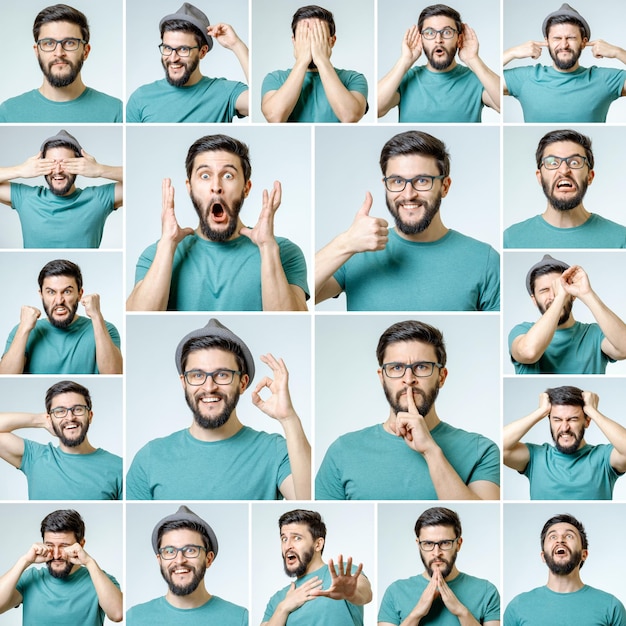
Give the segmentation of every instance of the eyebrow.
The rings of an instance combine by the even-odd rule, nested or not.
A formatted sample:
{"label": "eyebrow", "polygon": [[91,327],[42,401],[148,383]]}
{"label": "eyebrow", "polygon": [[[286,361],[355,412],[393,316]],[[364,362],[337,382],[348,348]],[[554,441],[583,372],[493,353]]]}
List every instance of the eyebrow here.
{"label": "eyebrow", "polygon": [[[231,169],[237,172],[239,171],[235,164],[228,163],[218,168],[218,170]],[[196,173],[204,169],[206,169],[212,172],[214,168],[210,165],[206,164],[200,164],[195,170]]]}

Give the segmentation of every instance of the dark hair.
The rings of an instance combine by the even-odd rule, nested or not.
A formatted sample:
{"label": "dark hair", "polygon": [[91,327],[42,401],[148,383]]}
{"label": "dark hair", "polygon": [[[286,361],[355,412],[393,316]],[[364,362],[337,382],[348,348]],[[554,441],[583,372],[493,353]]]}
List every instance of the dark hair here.
{"label": "dark hair", "polygon": [[562,406],[562,405],[584,407],[585,403],[583,397],[583,391],[577,387],[571,386],[562,386],[554,388],[550,388],[546,390],[551,404]]}
{"label": "dark hair", "polygon": [[73,532],[78,543],[84,539],[85,531],[84,521],[78,512],[72,509],[58,510],[47,515],[41,522],[41,534],[43,540],[45,532]]}
{"label": "dark hair", "polygon": [[453,527],[456,538],[461,537],[462,533],[461,523],[457,513],[447,508],[441,507],[432,507],[422,513],[417,520],[414,528],[417,539],[422,527],[437,526],[446,526]]}
{"label": "dark hair", "polygon": [[587,159],[590,171],[594,166],[594,156],[591,148],[592,143],[589,137],[573,130],[567,129],[550,131],[542,137],[538,145],[536,152],[536,161],[538,170],[541,166],[542,160],[545,149],[551,144],[558,142],[563,142],[567,141],[575,143],[581,146],[585,151],[585,155]]}
{"label": "dark hair", "polygon": [[[583,524],[570,514],[565,513],[556,515],[549,519],[544,525],[542,529],[540,538],[541,544],[541,549],[543,550],[545,538],[550,528],[556,524],[561,523],[567,523],[575,527],[578,531],[581,539],[582,549],[587,551],[588,547],[588,542],[586,533]],[[581,569],[584,562],[581,562]]]}
{"label": "dark hair", "polygon": [[42,152],[42,156],[44,159],[49,149],[62,147],[63,148],[68,148],[74,153],[77,158],[82,156],[80,152],[75,145],[65,141],[61,140],[54,140],[45,144],[44,148]]}
{"label": "dark hair", "polygon": [[463,25],[461,17],[458,11],[444,4],[436,4],[427,7],[420,13],[417,24],[419,32],[421,32],[424,21],[428,18],[436,16],[443,16],[448,17],[455,21],[456,28],[459,35],[463,33]]}
{"label": "dark hair", "polygon": [[233,354],[236,360],[238,369],[244,374],[248,374],[246,363],[241,347],[236,343],[225,338],[215,336],[193,337],[183,345],[181,353],[181,368],[183,372],[185,371],[186,361],[190,353],[204,349],[220,349]]}
{"label": "dark hair", "polygon": [[52,276],[68,276],[74,278],[76,282],[79,292],[82,288],[83,283],[82,274],[79,266],[68,260],[58,259],[49,262],[40,271],[38,279],[39,288],[42,290],[44,278]]}
{"label": "dark hair", "polygon": [[315,541],[320,538],[325,540],[326,534],[326,526],[318,512],[309,510],[297,509],[285,513],[280,517],[278,523],[280,531],[284,525],[297,523],[306,524]]}
{"label": "dark hair", "polygon": [[294,14],[292,20],[291,27],[293,35],[295,36],[296,27],[298,22],[304,19],[316,18],[328,23],[329,29],[329,33],[331,37],[335,35],[336,30],[333,13],[317,5],[306,5],[308,6],[300,7]]}
{"label": "dark hair", "polygon": [[376,349],[376,353],[379,365],[383,365],[384,354],[389,344],[408,341],[419,341],[433,346],[435,350],[437,360],[444,368],[446,363],[446,352],[443,334],[438,329],[423,322],[412,320],[407,320],[391,325],[381,336]]}
{"label": "dark hair", "polygon": [[555,25],[562,24],[571,24],[578,27],[580,30],[582,39],[586,39],[586,29],[583,23],[578,19],[572,16],[564,15],[558,15],[548,19],[545,26],[546,38],[550,37],[549,36],[550,28]]}
{"label": "dark hair", "polygon": [[39,39],[39,35],[41,27],[46,24],[52,22],[68,22],[80,26],[82,39],[88,43],[90,38],[89,25],[86,16],[80,11],[74,8],[64,4],[57,4],[45,8],[38,13],[33,24],[33,36],[36,43]]}
{"label": "dark hair", "polygon": [[185,163],[187,178],[191,179],[192,172],[194,161],[197,155],[204,152],[225,151],[233,154],[239,157],[241,162],[245,182],[249,181],[251,174],[251,167],[248,146],[240,141],[226,135],[220,134],[215,135],[208,135],[200,138],[193,143],[189,149]]}
{"label": "dark hair", "polygon": [[45,400],[46,412],[50,412],[52,401],[58,395],[66,393],[75,393],[83,396],[86,404],[91,411],[92,407],[92,403],[89,390],[82,385],[73,381],[65,380],[56,383],[49,388],[46,393]]}
{"label": "dark hair", "polygon": [[209,536],[204,526],[195,522],[188,520],[175,520],[164,523],[158,530],[157,537],[157,545],[160,549],[163,535],[167,532],[175,530],[188,529],[199,533],[202,537],[205,548],[207,552],[214,552],[214,548],[211,544]]}
{"label": "dark hair", "polygon": [[204,35],[198,27],[187,21],[180,19],[165,20],[161,25],[160,30],[161,40],[163,37],[164,32],[178,31],[188,33],[193,35],[200,49],[208,44]]}
{"label": "dark hair", "polygon": [[531,295],[534,295],[534,289],[536,278],[545,275],[549,274],[554,273],[562,274],[567,268],[563,263],[559,261],[555,261],[554,263],[549,263],[533,270],[530,276],[529,280]]}
{"label": "dark hair", "polygon": [[442,141],[425,132],[417,131],[407,131],[396,135],[386,142],[381,152],[380,161],[381,172],[385,175],[388,161],[391,157],[418,154],[432,157],[437,160],[437,165],[440,175],[449,176],[450,168],[450,158],[445,145]]}

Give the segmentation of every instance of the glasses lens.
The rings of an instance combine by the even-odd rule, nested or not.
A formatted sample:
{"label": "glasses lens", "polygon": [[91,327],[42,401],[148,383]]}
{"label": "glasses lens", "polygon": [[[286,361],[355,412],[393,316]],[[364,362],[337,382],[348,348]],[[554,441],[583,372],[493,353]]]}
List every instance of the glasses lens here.
{"label": "glasses lens", "polygon": [[67,408],[63,407],[59,407],[52,409],[51,412],[54,416],[54,417],[59,418],[65,417],[68,411]]}
{"label": "glasses lens", "polygon": [[200,548],[197,546],[191,545],[187,545],[189,546],[184,546],[181,550],[184,556],[189,558],[193,558],[198,556],[200,552]]}
{"label": "glasses lens", "polygon": [[455,34],[455,30],[451,28],[446,28],[441,31],[444,38],[445,39],[451,39],[454,35]]}
{"label": "glasses lens", "polygon": [[74,415],[76,416],[80,416],[84,415],[87,407],[83,405],[75,405],[71,410]]}
{"label": "glasses lens", "polygon": [[411,183],[414,189],[418,191],[427,191],[431,189],[433,185],[434,177],[424,176],[420,176],[412,179]]}
{"label": "glasses lens", "polygon": [[585,160],[583,157],[577,155],[564,159],[569,167],[572,169],[579,169],[583,167]]}
{"label": "glasses lens", "polygon": [[207,374],[201,370],[192,370],[185,373],[185,378],[188,384],[196,386],[202,385],[206,380]]}
{"label": "glasses lens", "polygon": [[407,180],[401,177],[389,177],[385,179],[385,184],[388,190],[394,192],[399,192],[403,191],[406,185]]}
{"label": "glasses lens", "polygon": [[383,369],[386,375],[391,378],[399,378],[403,376],[406,370],[406,366],[401,363],[390,363],[384,365]]}
{"label": "glasses lens", "polygon": [[230,370],[217,370],[213,372],[212,377],[217,384],[224,385],[230,384],[233,380],[234,372]]}
{"label": "glasses lens", "polygon": [[431,28],[427,28],[427,29],[422,30],[422,36],[427,39],[434,39],[438,32]]}
{"label": "glasses lens", "polygon": [[61,42],[61,44],[64,50],[69,51],[74,51],[78,49],[79,41],[80,40],[74,39],[66,39]]}
{"label": "glasses lens", "polygon": [[171,546],[167,546],[160,549],[159,552],[162,558],[169,560],[174,559],[178,551],[177,549]]}
{"label": "glasses lens", "polygon": [[431,375],[433,371],[434,364],[429,362],[418,362],[420,363],[415,363],[412,367],[413,372],[415,376],[420,377],[427,377]]}
{"label": "glasses lens", "polygon": [[39,47],[42,51],[49,52],[55,50],[57,44],[56,40],[50,39],[43,39],[38,42]]}

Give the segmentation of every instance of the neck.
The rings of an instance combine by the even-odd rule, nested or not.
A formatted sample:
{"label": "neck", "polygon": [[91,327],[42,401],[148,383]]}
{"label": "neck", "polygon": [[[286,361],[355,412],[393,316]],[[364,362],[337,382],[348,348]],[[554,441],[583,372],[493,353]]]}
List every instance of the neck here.
{"label": "neck", "polygon": [[570,210],[565,211],[557,210],[549,203],[548,204],[546,210],[542,215],[543,219],[549,224],[555,227],[562,228],[570,228],[579,226],[586,222],[592,214],[584,208],[582,203]]}
{"label": "neck", "polygon": [[165,597],[168,603],[177,608],[182,609],[188,609],[197,608],[203,605],[210,600],[212,596],[206,589],[204,581],[201,581],[197,588],[191,593],[184,596],[180,596],[173,594],[169,589]]}
{"label": "neck", "polygon": [[559,324],[557,328],[562,329],[566,329],[571,327],[575,324],[575,320],[572,314],[570,312],[570,315],[568,319],[563,324]]}
{"label": "neck", "polygon": [[39,90],[42,96],[52,101],[61,102],[70,101],[79,97],[84,91],[86,87],[82,81],[80,74],[79,74],[73,83],[65,87],[54,87],[44,78],[42,85]]}
{"label": "neck", "polygon": [[238,418],[235,411],[233,411],[227,422],[219,428],[212,429],[200,427],[194,419],[189,429],[191,436],[201,441],[209,442],[225,440],[233,436],[243,428],[243,425]]}
{"label": "neck", "polygon": [[582,588],[584,585],[580,577],[579,567],[576,570],[567,575],[556,575],[550,571],[547,584],[547,587],[551,590],[558,593],[569,593],[574,592]]}
{"label": "neck", "polygon": [[184,87],[189,87],[193,86],[199,82],[203,77],[203,75],[200,70],[198,65],[198,67],[194,71],[187,82],[188,83],[185,83]]}
{"label": "neck", "polygon": [[324,562],[320,553],[315,552],[312,559],[307,568],[306,572],[300,578],[308,575],[324,566],[325,562]]}
{"label": "neck", "polygon": [[[240,233],[241,229],[245,227],[245,225],[238,216],[237,221],[237,225],[233,233],[226,241],[230,242],[242,236]],[[206,241],[216,241],[208,238],[203,232],[199,223],[195,230],[195,234],[200,238]],[[221,243],[220,241],[215,243]]]}
{"label": "neck", "polygon": [[561,73],[571,73],[577,70],[580,66],[578,62],[573,66],[573,67],[566,70],[565,69],[561,69],[556,66],[557,65],[553,63],[552,68]]}
{"label": "neck", "polygon": [[95,452],[96,448],[91,445],[91,444],[86,437],[85,440],[78,446],[73,447],[69,447],[61,442],[59,443],[59,447],[64,453],[71,454],[89,454]]}
{"label": "neck", "polygon": [[423,231],[419,233],[411,235],[405,234],[396,228],[395,230],[398,235],[402,238],[409,241],[416,242],[427,243],[437,241],[446,235],[450,230],[444,225],[438,212],[433,218],[429,226]]}

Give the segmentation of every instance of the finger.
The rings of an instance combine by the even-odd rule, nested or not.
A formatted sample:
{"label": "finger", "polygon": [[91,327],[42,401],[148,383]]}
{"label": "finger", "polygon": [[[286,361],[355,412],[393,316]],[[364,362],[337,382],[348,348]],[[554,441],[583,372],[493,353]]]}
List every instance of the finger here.
{"label": "finger", "polygon": [[363,563],[359,563],[359,564],[355,573],[354,574],[354,578],[358,578],[361,574],[363,569]]}
{"label": "finger", "polygon": [[274,195],[273,201],[276,210],[280,206],[282,199],[282,187],[280,181],[274,181],[273,189]]}
{"label": "finger", "polygon": [[330,558],[328,563],[328,567],[330,575],[332,579],[335,579],[337,576],[333,560],[334,559]]}
{"label": "finger", "polygon": [[409,387],[407,390],[407,401],[408,413],[415,414],[419,414],[415,401],[413,393],[413,387]]}
{"label": "finger", "polygon": [[339,575],[341,576],[345,574],[343,558],[344,557],[340,554],[338,558],[338,567]]}
{"label": "finger", "polygon": [[256,386],[254,390],[254,393],[258,394],[263,388],[270,388],[273,381],[272,379],[268,377],[264,377]]}
{"label": "finger", "polygon": [[270,353],[260,356],[260,360],[271,368],[273,372],[288,374],[287,369],[284,362],[282,358],[277,359]]}
{"label": "finger", "polygon": [[373,199],[371,194],[368,190],[366,193],[365,199],[362,205],[357,213],[357,216],[369,216],[370,211],[373,203]]}

